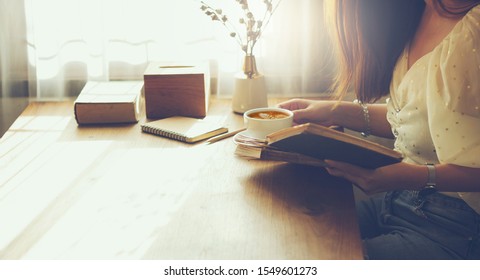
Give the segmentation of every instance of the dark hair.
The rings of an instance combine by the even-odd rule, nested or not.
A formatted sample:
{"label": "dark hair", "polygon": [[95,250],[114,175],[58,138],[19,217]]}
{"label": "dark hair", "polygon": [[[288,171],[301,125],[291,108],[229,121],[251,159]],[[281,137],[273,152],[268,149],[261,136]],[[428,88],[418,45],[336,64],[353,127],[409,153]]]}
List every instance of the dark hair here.
{"label": "dark hair", "polygon": [[445,3],[445,0],[436,0],[434,3],[437,10],[443,15],[447,17],[452,17],[454,18],[463,16],[471,9],[475,6],[479,4],[480,2],[479,0],[453,0],[452,3]]}
{"label": "dark hair", "polygon": [[[332,88],[341,99],[350,88],[354,91],[358,99],[364,102],[373,102],[388,94],[395,64],[406,46],[413,37],[422,16],[425,6],[425,0],[325,0],[326,10],[332,29],[336,45],[337,57],[339,58],[336,78]],[[444,0],[435,0],[437,9],[448,16],[455,17],[461,16],[468,12],[471,8],[480,2],[480,0],[455,0],[459,5],[447,5]]]}

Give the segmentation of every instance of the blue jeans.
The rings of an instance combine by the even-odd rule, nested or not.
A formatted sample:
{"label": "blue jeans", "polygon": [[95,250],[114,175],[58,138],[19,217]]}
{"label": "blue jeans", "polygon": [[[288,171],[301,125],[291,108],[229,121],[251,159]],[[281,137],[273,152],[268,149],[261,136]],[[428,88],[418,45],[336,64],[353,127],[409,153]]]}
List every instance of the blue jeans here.
{"label": "blue jeans", "polygon": [[441,259],[480,259],[480,215],[467,205],[463,200],[438,193],[430,193],[423,191],[393,191],[357,203],[357,212],[359,216],[359,224],[367,259],[426,259],[430,260]]}

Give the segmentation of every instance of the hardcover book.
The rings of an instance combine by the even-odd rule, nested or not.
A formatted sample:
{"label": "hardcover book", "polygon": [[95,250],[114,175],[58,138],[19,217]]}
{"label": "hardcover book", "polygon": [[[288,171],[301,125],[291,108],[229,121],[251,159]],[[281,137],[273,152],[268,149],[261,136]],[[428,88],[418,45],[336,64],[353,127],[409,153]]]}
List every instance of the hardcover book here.
{"label": "hardcover book", "polygon": [[140,105],[140,101],[143,85],[143,81],[113,81],[109,82],[88,82],[82,90],[74,103],[74,112],[76,120],[79,125],[86,124],[101,124],[124,123],[135,123],[139,121]]}
{"label": "hardcover book", "polygon": [[237,145],[235,154],[249,158],[289,162],[293,163],[320,166],[325,166],[324,160],[327,159],[345,162],[366,168],[372,169],[391,164],[397,163],[402,160],[402,155],[398,152],[374,142],[348,134],[334,129],[311,123],[307,123],[278,131],[268,135],[265,140],[251,139],[242,136],[234,138]]}

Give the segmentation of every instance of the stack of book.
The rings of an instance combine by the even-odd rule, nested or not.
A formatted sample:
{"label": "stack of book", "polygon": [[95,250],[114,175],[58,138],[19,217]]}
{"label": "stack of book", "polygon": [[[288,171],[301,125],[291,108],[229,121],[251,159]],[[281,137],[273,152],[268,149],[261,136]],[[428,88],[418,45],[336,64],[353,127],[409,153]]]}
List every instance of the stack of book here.
{"label": "stack of book", "polygon": [[402,155],[398,152],[374,142],[345,133],[334,129],[311,123],[307,123],[278,131],[268,135],[265,139],[256,139],[245,136],[239,135],[234,139],[237,145],[235,154],[242,157],[266,160],[279,161],[325,167],[324,159],[328,159],[345,162],[366,168],[372,169],[391,164],[397,163],[402,160]]}

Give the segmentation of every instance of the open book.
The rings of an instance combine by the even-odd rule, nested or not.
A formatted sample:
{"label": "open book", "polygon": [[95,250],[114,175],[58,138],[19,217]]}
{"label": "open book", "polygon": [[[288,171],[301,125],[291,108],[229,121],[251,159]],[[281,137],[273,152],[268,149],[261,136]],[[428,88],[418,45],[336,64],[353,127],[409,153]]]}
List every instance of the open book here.
{"label": "open book", "polygon": [[235,154],[242,157],[279,161],[318,166],[325,166],[324,159],[329,159],[339,161],[346,162],[366,168],[373,169],[382,166],[397,163],[402,160],[402,155],[396,151],[382,145],[326,127],[319,125],[307,123],[278,131],[268,135],[265,140],[252,139],[245,136],[239,135],[234,139],[237,144]]}

